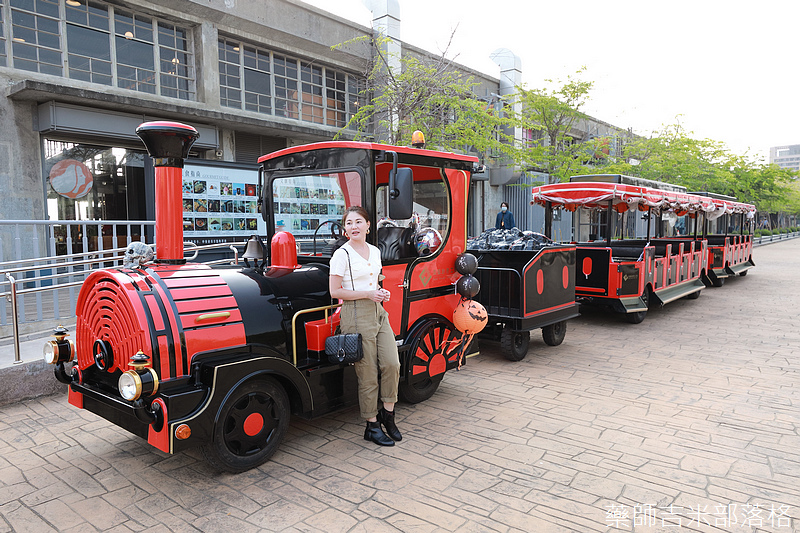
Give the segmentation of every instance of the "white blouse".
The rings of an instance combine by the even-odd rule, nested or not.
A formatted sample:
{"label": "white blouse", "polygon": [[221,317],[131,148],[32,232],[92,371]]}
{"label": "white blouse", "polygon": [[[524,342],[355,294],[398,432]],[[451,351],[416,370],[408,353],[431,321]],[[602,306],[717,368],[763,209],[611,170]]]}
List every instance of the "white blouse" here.
{"label": "white blouse", "polygon": [[[369,244],[369,259],[365,259],[350,246],[349,241],[335,251],[330,261],[330,274],[343,277],[342,287],[349,290],[366,291],[379,289],[378,280],[382,267],[379,248]],[[353,279],[351,282],[350,268],[352,268]],[[348,253],[349,255],[350,266],[348,266]]]}

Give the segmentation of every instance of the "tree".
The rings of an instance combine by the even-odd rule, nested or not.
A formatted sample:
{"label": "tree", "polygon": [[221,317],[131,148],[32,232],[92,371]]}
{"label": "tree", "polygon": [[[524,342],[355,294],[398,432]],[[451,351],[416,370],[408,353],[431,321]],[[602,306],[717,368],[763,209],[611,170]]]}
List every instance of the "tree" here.
{"label": "tree", "polygon": [[515,126],[534,133],[534,138],[525,145],[517,146],[514,155],[516,164],[526,170],[536,170],[550,175],[549,181],[554,182],[565,180],[582,168],[587,147],[576,136],[575,128],[579,121],[588,117],[581,110],[588,100],[594,82],[581,80],[585,66],[563,81],[544,80],[551,87],[539,89],[528,89],[522,86],[509,99],[517,103],[516,110],[510,105],[505,108],[509,118]]}
{"label": "tree", "polygon": [[447,49],[439,56],[422,56],[402,55],[398,57],[387,51],[388,38],[378,36],[359,38],[333,47],[338,48],[359,43],[366,43],[373,49],[372,60],[365,68],[365,87],[361,94],[363,103],[336,137],[352,135],[355,140],[378,140],[398,145],[409,144],[414,130],[420,130],[425,134],[427,144],[441,150],[457,152],[477,152],[483,159],[501,157],[510,150],[501,128],[507,123],[501,114],[495,113],[491,103],[477,98],[473,89],[478,85],[473,78],[458,70],[447,56]]}
{"label": "tree", "polygon": [[709,139],[695,139],[677,123],[665,127],[648,138],[642,137],[636,138],[625,147],[623,160],[609,161],[602,169],[604,173],[623,174],[685,186],[691,191],[703,191],[733,196],[741,201],[755,204],[759,210],[771,210],[777,205],[781,205],[789,199],[789,185],[793,178],[791,171],[772,165],[765,165],[748,154],[740,155],[733,154],[723,143]]}

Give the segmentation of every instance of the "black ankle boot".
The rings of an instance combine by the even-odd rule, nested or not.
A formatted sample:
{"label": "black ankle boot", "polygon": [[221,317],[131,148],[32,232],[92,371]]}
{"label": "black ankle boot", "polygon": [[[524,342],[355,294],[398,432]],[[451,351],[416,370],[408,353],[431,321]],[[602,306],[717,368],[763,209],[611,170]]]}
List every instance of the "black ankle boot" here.
{"label": "black ankle boot", "polygon": [[367,421],[364,435],[364,439],[382,446],[392,446],[396,443],[386,435],[381,428],[381,425],[379,421],[371,422]]}
{"label": "black ankle boot", "polygon": [[395,415],[394,411],[388,411],[381,407],[377,415],[377,419],[384,427],[389,437],[395,441],[402,441],[402,436],[395,423]]}

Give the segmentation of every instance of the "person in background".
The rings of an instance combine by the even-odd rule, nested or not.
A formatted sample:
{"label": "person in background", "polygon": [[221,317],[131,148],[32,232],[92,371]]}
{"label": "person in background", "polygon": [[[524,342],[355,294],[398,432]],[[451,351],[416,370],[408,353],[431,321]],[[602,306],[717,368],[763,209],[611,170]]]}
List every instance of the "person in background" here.
{"label": "person in background", "polygon": [[[389,323],[389,318],[381,303],[390,299],[390,292],[378,285],[382,266],[379,248],[365,242],[370,229],[369,214],[360,206],[350,206],[343,216],[343,227],[349,241],[335,251],[330,261],[329,289],[332,298],[337,298],[343,301],[340,324],[342,333],[358,333],[362,334],[363,358],[354,363],[358,384],[358,395],[361,415],[366,421],[364,439],[382,446],[391,446],[403,438],[395,423],[394,407],[397,400],[400,369],[399,357],[394,334]],[[381,425],[387,430],[385,434]]]}
{"label": "person in background", "polygon": [[497,214],[495,226],[496,229],[510,229],[516,227],[514,218],[513,213],[508,210],[508,205],[506,202],[502,202],[500,212]]}

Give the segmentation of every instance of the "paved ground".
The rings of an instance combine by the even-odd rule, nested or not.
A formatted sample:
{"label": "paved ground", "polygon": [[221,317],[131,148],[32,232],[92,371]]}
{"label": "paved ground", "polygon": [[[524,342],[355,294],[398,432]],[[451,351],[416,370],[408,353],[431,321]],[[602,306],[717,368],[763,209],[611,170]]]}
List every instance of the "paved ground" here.
{"label": "paved ground", "polygon": [[398,405],[398,422],[406,438],[388,450],[364,442],[356,408],[315,422],[294,421],[287,439],[269,464],[237,476],[212,473],[196,453],[168,456],[97,417],[69,406],[61,394],[0,407],[0,532],[93,531],[195,531],[212,532],[299,531],[352,532],[413,531],[574,531],[800,531],[800,319],[799,315],[800,239],[756,249],[756,269],[718,289],[704,289],[699,300],[674,302],[634,327],[613,316],[590,312],[570,322],[566,340],[560,347],[546,347],[537,332],[527,359],[516,364],[503,359],[496,346],[489,345],[461,371],[449,373],[432,399],[419,405]]}

